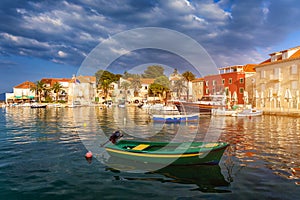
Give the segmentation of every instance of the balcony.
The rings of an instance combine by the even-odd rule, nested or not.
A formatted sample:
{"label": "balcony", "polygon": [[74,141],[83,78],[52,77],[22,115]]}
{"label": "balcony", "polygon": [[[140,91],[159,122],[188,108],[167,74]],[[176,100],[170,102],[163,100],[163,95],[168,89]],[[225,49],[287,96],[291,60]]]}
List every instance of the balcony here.
{"label": "balcony", "polygon": [[281,81],[282,79],[282,75],[280,74],[275,74],[277,75],[271,74],[270,75],[270,81]]}
{"label": "balcony", "polygon": [[293,81],[294,80],[299,80],[299,79],[298,75],[290,75],[289,78],[289,80]]}

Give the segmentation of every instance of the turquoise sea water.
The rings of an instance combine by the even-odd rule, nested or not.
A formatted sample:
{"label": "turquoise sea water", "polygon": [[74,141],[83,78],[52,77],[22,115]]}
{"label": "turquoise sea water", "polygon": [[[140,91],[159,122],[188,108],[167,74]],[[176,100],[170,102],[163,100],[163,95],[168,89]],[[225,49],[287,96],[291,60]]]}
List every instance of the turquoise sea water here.
{"label": "turquoise sea water", "polygon": [[[171,124],[156,124],[149,120],[147,112],[137,108],[118,108],[100,109],[96,107],[60,108],[34,109],[17,107],[0,109],[0,199],[139,199],[276,199],[298,199],[300,192],[300,172],[296,170],[300,165],[300,118],[267,116],[247,118],[221,117],[202,116],[199,123]],[[147,171],[140,173],[133,171],[119,171],[112,165],[107,166],[102,162],[106,158],[104,149],[100,147],[107,139],[111,133],[117,129],[124,131],[126,139],[135,138],[150,140],[162,140],[166,141],[175,140],[216,140],[229,142],[230,146],[226,151],[219,165],[167,167],[153,172]],[[91,162],[87,161],[84,156],[89,149],[95,154]]]}

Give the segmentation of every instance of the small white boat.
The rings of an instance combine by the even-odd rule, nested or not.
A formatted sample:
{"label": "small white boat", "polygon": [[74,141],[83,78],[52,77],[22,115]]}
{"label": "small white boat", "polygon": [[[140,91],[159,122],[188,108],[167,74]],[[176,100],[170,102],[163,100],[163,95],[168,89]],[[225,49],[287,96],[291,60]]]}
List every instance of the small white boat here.
{"label": "small white boat", "polygon": [[152,115],[152,117],[153,121],[160,122],[173,123],[177,123],[185,121],[195,121],[199,120],[199,115],[197,112],[196,114],[182,115]]}
{"label": "small white boat", "polygon": [[217,109],[212,109],[212,115],[219,116],[232,116],[238,112],[235,110],[230,110],[226,109],[216,108]]}
{"label": "small white boat", "polygon": [[233,116],[241,117],[256,116],[260,116],[264,113],[263,112],[262,110],[254,109],[245,109],[242,111],[232,115]]}

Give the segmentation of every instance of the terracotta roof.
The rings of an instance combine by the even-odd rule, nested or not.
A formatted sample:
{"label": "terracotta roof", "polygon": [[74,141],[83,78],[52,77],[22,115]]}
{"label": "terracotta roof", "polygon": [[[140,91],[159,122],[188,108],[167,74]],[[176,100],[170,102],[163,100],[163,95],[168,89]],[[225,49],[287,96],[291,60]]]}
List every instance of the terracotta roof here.
{"label": "terracotta roof", "polygon": [[258,64],[247,64],[243,66],[243,68],[244,72],[255,72],[255,66]]}
{"label": "terracotta roof", "polygon": [[[285,62],[293,60],[298,59],[300,58],[300,49],[297,50],[297,51],[288,58],[286,59],[282,59],[282,54],[278,57],[276,61],[271,62],[271,58],[268,59],[262,62],[256,66],[255,65],[255,69],[257,67],[261,67],[266,65],[278,63]],[[281,51],[281,52],[285,52],[289,50],[283,50],[285,51]],[[268,55],[275,55],[275,53],[271,54]],[[291,49],[293,49],[292,47]]]}
{"label": "terracotta roof", "polygon": [[191,81],[192,82],[199,82],[204,81],[204,78],[197,78]]}
{"label": "terracotta roof", "polygon": [[69,82],[72,80],[69,78],[42,78],[41,81],[42,82],[45,84],[50,84],[48,85],[53,86],[55,83],[60,82]]}
{"label": "terracotta roof", "polygon": [[33,82],[27,81],[25,82],[24,82],[14,87],[14,88],[25,89],[30,89],[30,88],[35,86],[35,84]]}
{"label": "terracotta roof", "polygon": [[81,76],[73,77],[71,80],[70,78],[68,82],[73,83],[75,82],[75,77],[76,79],[78,82],[79,83],[96,83],[96,77],[94,76],[85,76],[79,75]]}
{"label": "terracotta roof", "polygon": [[300,50],[296,51],[291,57],[290,55],[290,59],[300,58]]}

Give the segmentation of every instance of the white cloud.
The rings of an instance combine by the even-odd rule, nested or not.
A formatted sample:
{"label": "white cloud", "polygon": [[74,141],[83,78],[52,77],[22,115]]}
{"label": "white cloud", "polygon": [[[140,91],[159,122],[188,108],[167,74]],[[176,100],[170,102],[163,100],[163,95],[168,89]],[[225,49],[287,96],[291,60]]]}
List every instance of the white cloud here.
{"label": "white cloud", "polygon": [[182,12],[186,12],[192,10],[194,10],[194,8],[190,3],[189,1],[185,0],[170,0],[166,2],[170,8],[171,8],[177,11]]}
{"label": "white cloud", "polygon": [[119,49],[118,49],[111,47],[110,46],[110,51],[119,55],[123,55],[127,54],[127,55],[131,52],[123,48]]}
{"label": "white cloud", "polygon": [[59,57],[63,57],[61,58],[67,57],[67,53],[66,53],[62,51],[58,51],[58,53],[57,53]]}
{"label": "white cloud", "polygon": [[27,38],[19,36],[15,36],[7,33],[0,33],[0,37],[1,36],[5,39],[3,40],[9,41],[15,45],[19,46],[36,47],[44,48],[48,48],[50,47],[48,43],[44,42],[40,42],[34,39]]}

